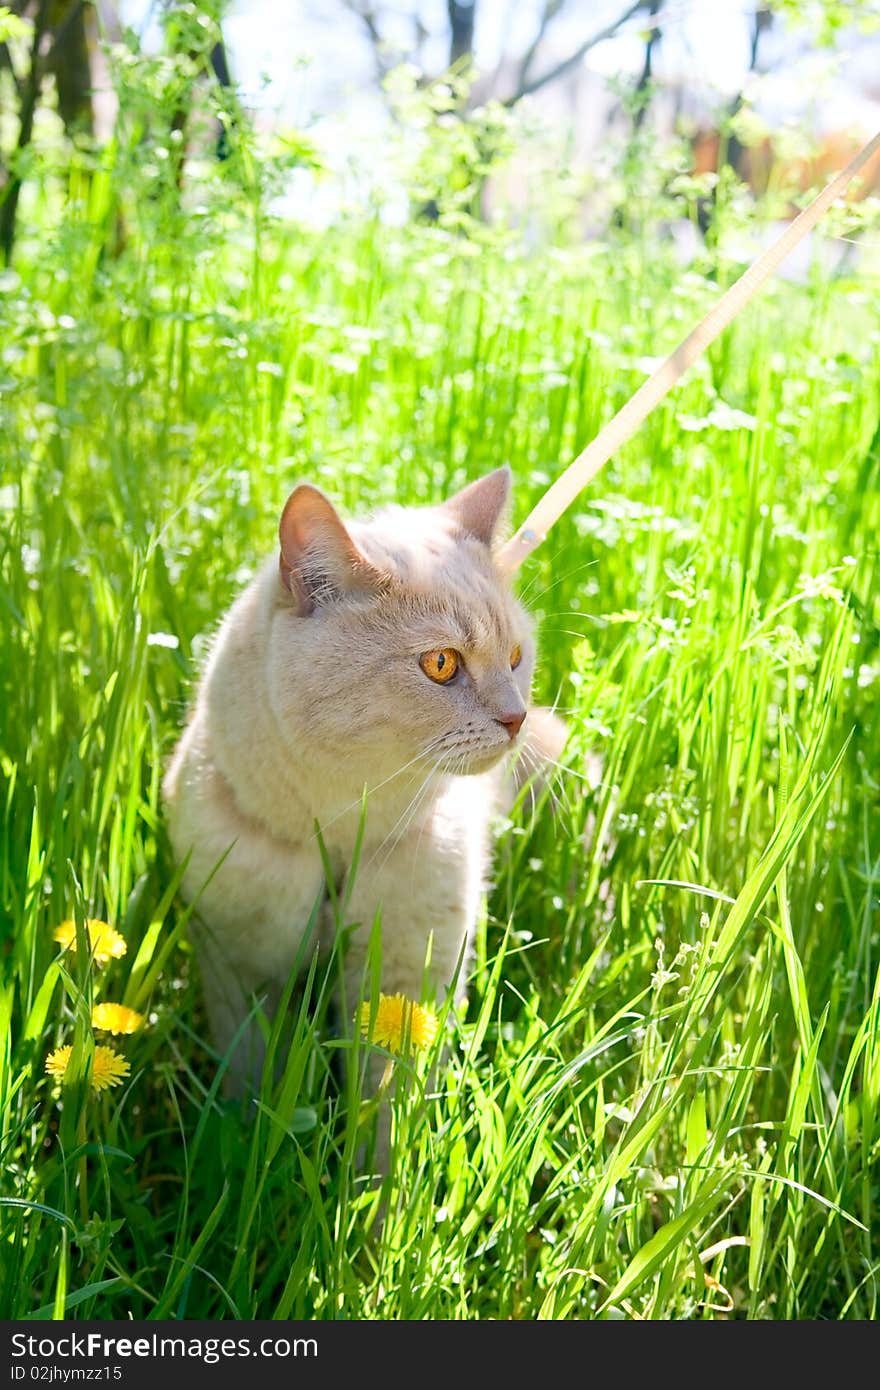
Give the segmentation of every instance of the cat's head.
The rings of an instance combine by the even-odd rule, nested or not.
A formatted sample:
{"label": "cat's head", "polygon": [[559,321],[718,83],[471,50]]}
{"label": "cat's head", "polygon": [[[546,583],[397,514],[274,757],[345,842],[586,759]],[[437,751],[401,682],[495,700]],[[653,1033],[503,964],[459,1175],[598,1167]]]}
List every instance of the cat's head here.
{"label": "cat's head", "polygon": [[521,740],[534,664],[535,647],[531,623],[492,558],[510,494],[510,472],[505,467],[479,479],[441,505],[428,508],[391,508],[366,521],[344,522],[322,491],[304,483],[287,500],[280,523],[281,554],[269,653],[269,693],[280,728],[298,745],[341,760],[356,758],[374,773],[389,773],[414,760],[445,771],[484,772]]}

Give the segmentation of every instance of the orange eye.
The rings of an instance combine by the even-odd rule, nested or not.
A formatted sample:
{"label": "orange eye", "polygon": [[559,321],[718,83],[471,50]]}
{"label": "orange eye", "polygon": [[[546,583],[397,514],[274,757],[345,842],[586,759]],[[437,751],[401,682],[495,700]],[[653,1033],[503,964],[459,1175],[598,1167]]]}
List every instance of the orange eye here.
{"label": "orange eye", "polygon": [[519,665],[522,659],[522,650],[520,644],[516,644],[513,648],[510,657],[510,665],[511,669],[516,669]]}
{"label": "orange eye", "polygon": [[422,654],[419,659],[419,663],[424,673],[433,681],[440,684],[447,684],[457,672],[460,662],[459,654],[454,649],[437,649]]}

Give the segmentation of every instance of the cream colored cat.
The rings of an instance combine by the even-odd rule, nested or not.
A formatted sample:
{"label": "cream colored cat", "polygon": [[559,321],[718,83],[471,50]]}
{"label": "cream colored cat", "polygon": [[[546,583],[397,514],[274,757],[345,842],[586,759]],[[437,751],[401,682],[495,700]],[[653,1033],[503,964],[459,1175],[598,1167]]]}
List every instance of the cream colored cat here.
{"label": "cream colored cat", "polygon": [[[272,1007],[289,975],[316,902],[326,893],[316,822],[340,889],[350,891],[345,915],[351,931],[343,974],[348,1018],[363,995],[366,952],[373,921],[380,915],[382,991],[421,997],[430,941],[429,985],[440,995],[454,980],[462,991],[490,853],[489,826],[503,794],[505,765],[528,736],[535,752],[556,756],[564,740],[563,726],[546,711],[527,711],[535,650],[531,623],[493,563],[492,548],[511,488],[509,470],[503,468],[477,481],[441,506],[416,510],[393,508],[365,521],[344,523],[322,492],[303,483],[289,497],[280,522],[281,560],[268,561],[222,622],[199,687],[192,716],[175,752],[163,785],[171,839],[178,860],[189,856],[183,879],[184,895],[198,899],[194,931],[212,1031],[219,1051],[226,1053],[258,995]],[[230,1074],[239,1093],[260,1075],[259,1030],[249,1025],[232,1056]],[[354,884],[346,885],[367,787],[364,837]]]}

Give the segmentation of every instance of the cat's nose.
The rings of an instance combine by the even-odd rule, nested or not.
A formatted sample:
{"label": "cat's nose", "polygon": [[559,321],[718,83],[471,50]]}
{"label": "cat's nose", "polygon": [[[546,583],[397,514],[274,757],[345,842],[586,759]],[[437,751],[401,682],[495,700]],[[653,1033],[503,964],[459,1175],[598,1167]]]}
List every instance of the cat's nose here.
{"label": "cat's nose", "polygon": [[511,741],[515,738],[521,727],[526,717],[526,711],[505,714],[497,718],[496,721],[507,729],[509,737]]}

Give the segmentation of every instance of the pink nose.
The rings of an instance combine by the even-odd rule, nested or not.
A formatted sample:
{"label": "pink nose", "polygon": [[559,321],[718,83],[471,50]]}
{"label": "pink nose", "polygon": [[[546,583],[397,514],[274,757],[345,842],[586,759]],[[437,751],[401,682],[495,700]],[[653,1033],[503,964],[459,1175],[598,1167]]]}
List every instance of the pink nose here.
{"label": "pink nose", "polygon": [[511,741],[515,738],[521,727],[526,717],[526,711],[502,715],[496,721],[507,729],[509,737]]}

